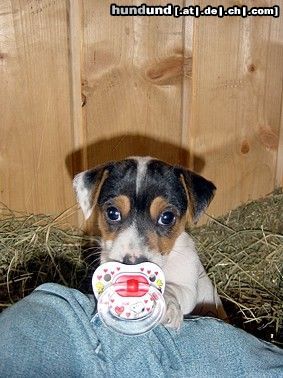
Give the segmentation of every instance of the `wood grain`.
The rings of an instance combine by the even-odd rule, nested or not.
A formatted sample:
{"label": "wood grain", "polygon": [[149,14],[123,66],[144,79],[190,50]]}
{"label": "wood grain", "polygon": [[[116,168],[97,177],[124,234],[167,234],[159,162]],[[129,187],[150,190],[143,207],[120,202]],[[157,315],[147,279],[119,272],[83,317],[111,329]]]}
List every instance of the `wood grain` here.
{"label": "wood grain", "polygon": [[[275,185],[276,164],[279,132],[282,90],[283,50],[279,38],[279,30],[282,30],[282,18],[276,19],[269,17],[252,17],[244,19],[240,17],[225,17],[221,19],[215,17],[203,18],[194,21],[192,120],[190,126],[189,146],[191,150],[205,159],[203,174],[214,181],[218,189],[215,199],[210,208],[210,212],[215,215],[222,214],[249,200],[261,197],[272,191]],[[272,3],[267,1],[245,1],[247,6],[266,6]],[[208,2],[214,6],[221,4],[218,0]],[[204,7],[204,2],[196,2]],[[231,6],[233,2],[228,2]]]}
{"label": "wood grain", "polygon": [[1,58],[0,69],[0,110],[1,114],[0,127],[1,132],[0,149],[1,201],[13,209],[31,212],[57,213],[63,211],[74,202],[69,176],[65,167],[65,157],[72,148],[72,139],[70,113],[70,88],[68,43],[67,2],[42,0],[38,1],[12,1],[2,0],[0,6],[0,18],[1,22],[0,45]]}
{"label": "wood grain", "polygon": [[278,147],[277,163],[276,172],[276,176],[275,187],[279,188],[282,187],[283,187],[283,96],[282,99],[281,115],[280,130]]}
{"label": "wood grain", "polygon": [[[208,211],[213,215],[220,215],[245,202],[265,195],[283,184],[283,138],[282,105],[283,59],[283,18],[261,17],[223,17],[180,18],[168,17],[111,17],[110,11],[111,0],[14,0],[3,0],[0,5],[0,113],[0,200],[13,209],[31,212],[55,213],[63,211],[75,203],[71,182],[74,173],[109,160],[119,159],[131,155],[152,155],[175,164],[182,164],[195,170],[215,182],[218,189],[216,197]],[[174,5],[220,5],[221,1],[177,0]],[[237,1],[237,5],[257,6],[270,6],[277,3],[272,0]],[[72,221],[81,224],[81,216],[76,214]],[[235,1],[226,0],[224,6],[235,6]],[[139,5],[140,1],[132,0],[127,5]],[[168,0],[161,0],[159,5],[167,5]],[[124,0],[118,0],[117,5],[125,5]]]}
{"label": "wood grain", "polygon": [[[83,92],[86,98],[86,105],[84,109],[86,116],[86,130],[88,145],[88,164],[91,166],[106,160],[116,159],[131,155],[151,155],[162,157],[168,160],[179,161],[183,159],[180,147],[182,138],[182,86],[184,67],[188,65],[183,56],[184,43],[183,36],[183,20],[170,17],[111,17],[109,12],[111,1],[90,1],[84,1],[84,47]],[[166,148],[161,148],[163,142],[167,143]],[[159,4],[166,5],[167,1],[163,0]],[[140,3],[129,1],[128,5]],[[121,0],[117,5],[125,3]],[[175,3],[182,4],[182,0]]]}

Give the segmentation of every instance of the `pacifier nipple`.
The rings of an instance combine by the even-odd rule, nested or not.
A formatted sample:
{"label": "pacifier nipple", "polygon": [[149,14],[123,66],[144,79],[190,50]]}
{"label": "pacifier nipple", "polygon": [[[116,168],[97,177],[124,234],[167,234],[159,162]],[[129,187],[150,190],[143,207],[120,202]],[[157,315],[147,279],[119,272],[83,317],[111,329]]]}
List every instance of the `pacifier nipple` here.
{"label": "pacifier nipple", "polygon": [[148,292],[149,286],[148,280],[142,275],[136,275],[122,274],[115,280],[114,281],[115,290],[120,296],[125,297],[139,297],[144,295]]}
{"label": "pacifier nipple", "polygon": [[138,291],[139,285],[139,281],[136,279],[131,279],[127,280],[127,292],[129,295],[132,294],[136,294]]}

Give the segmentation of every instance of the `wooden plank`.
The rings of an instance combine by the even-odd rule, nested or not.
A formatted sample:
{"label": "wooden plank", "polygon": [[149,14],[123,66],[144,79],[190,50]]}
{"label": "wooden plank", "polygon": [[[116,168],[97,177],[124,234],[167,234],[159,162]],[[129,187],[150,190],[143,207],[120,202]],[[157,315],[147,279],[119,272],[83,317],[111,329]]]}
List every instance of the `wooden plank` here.
{"label": "wooden plank", "polygon": [[275,89],[279,84],[273,81],[276,80],[277,75],[274,75],[273,72],[277,72],[277,70],[282,70],[283,32],[283,19],[281,14],[280,21],[282,22],[272,23],[271,34],[271,41],[270,56],[273,61],[273,65],[271,68],[271,72],[273,80],[272,82],[269,82],[270,90],[273,96],[271,97],[269,103],[271,107],[275,100],[277,105],[281,101],[281,106],[276,105],[277,112],[281,112],[281,118],[276,112],[276,119],[280,117],[280,121],[279,140],[277,151],[277,163],[276,170],[275,187],[283,187],[283,92],[281,92],[281,99],[279,94],[277,91],[273,92],[271,85],[275,85]]}
{"label": "wooden plank", "polygon": [[[183,58],[184,41],[183,36],[183,20],[170,17],[112,17],[109,12],[111,1],[88,0],[83,2],[84,8],[84,47],[83,92],[86,98],[85,112],[88,147],[88,165],[92,166],[111,159],[119,159],[131,155],[150,155],[174,162],[186,162],[186,153],[181,149],[182,139],[182,113],[181,109],[182,87],[182,79],[184,67],[188,66]],[[140,2],[128,1],[128,5],[138,5]],[[158,3],[165,6],[168,1],[162,0]],[[117,5],[125,5],[124,1],[117,1]],[[181,5],[182,1],[174,2]]]}
{"label": "wooden plank", "polygon": [[0,70],[0,110],[1,114],[0,127],[1,132],[0,143],[0,149],[1,201],[13,209],[31,212],[56,213],[64,210],[74,203],[70,177],[65,166],[65,158],[72,149],[72,142],[70,108],[70,92],[68,28],[68,2],[64,1],[30,0],[21,1],[17,0],[13,1],[3,0],[0,5],[0,17],[1,23],[0,46],[1,57]]}
{"label": "wooden plank", "polygon": [[[282,30],[282,18],[277,19],[270,17],[252,17],[244,19],[240,17],[225,17],[220,19],[216,17],[203,17],[195,21],[194,28],[192,121],[189,142],[190,149],[205,160],[205,165],[202,173],[215,182],[218,189],[216,197],[210,208],[210,212],[215,215],[222,214],[244,202],[263,196],[274,190],[280,118],[282,88],[283,56],[282,48],[274,38],[278,29]],[[266,6],[276,2],[256,1],[248,1],[244,3],[249,6]],[[209,1],[212,6],[220,5],[221,1]],[[196,3],[203,6],[209,2],[197,1]]]}
{"label": "wooden plank", "polygon": [[[3,0],[0,5],[1,32],[0,37],[0,133],[0,200],[13,209],[47,213],[62,211],[74,203],[71,181],[73,173],[107,160],[123,158],[128,155],[152,155],[171,162],[187,165],[214,181],[218,187],[218,193],[210,211],[215,215],[223,213],[243,202],[262,196],[273,190],[275,185],[282,185],[282,130],[279,138],[281,113],[283,65],[282,40],[282,18],[256,17],[243,19],[239,17],[204,17],[199,19],[164,17],[112,17],[109,12],[111,1],[87,0],[56,1],[44,0]],[[273,1],[246,1],[247,6],[268,6],[277,3]],[[176,5],[191,5],[193,1],[180,1]],[[216,6],[222,2],[214,0],[206,3]],[[81,84],[84,105],[82,114]],[[162,0],[159,5],[166,5],[168,1]],[[206,2],[194,2],[204,7]],[[127,3],[138,5],[137,0]]]}
{"label": "wooden plank", "polygon": [[[200,173],[202,169],[203,165],[201,159],[194,155],[193,150],[189,150],[189,143],[190,133],[192,126],[191,124],[192,120],[192,82],[193,54],[193,39],[194,17],[185,17],[183,23],[183,29],[184,47],[183,52],[184,56],[185,68],[183,74],[182,108],[182,136],[181,145],[184,150],[187,151],[186,155],[186,159],[182,162],[184,166],[195,170]],[[184,2],[184,6],[189,7],[194,5],[194,1],[187,0]]]}
{"label": "wooden plank", "polygon": [[81,72],[82,66],[82,49],[83,45],[82,24],[83,23],[82,16],[82,0],[70,0],[69,24],[70,42],[70,54],[71,76],[70,83],[72,90],[72,98],[71,105],[74,146],[76,149],[80,148],[82,165],[76,166],[78,162],[77,160],[72,161],[74,171],[80,171],[85,170],[87,165],[86,146],[87,142],[86,140],[85,129],[83,121],[82,108],[84,100],[82,97],[82,90],[81,92],[82,80]]}
{"label": "wooden plank", "polygon": [[[82,0],[70,0],[69,5],[69,18],[70,48],[70,54],[71,76],[70,80],[71,90],[71,108],[72,126],[73,144],[74,150],[67,156],[66,163],[71,177],[78,173],[87,169],[87,143],[85,129],[85,123],[83,119],[82,107],[84,102],[82,95],[82,53],[83,41],[82,26],[83,22],[82,15]],[[76,224],[80,226],[84,224],[84,217],[77,204],[76,220]]]}
{"label": "wooden plank", "polygon": [[277,163],[276,172],[276,176],[275,187],[283,187],[283,96],[282,99],[281,117],[280,130],[280,134],[278,148]]}

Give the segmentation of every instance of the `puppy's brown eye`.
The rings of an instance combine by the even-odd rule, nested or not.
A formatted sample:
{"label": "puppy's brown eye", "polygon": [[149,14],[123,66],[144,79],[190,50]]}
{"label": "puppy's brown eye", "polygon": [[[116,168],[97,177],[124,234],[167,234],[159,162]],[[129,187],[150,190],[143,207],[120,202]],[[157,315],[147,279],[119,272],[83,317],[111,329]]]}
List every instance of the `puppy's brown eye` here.
{"label": "puppy's brown eye", "polygon": [[108,207],[106,211],[106,215],[109,220],[113,222],[117,222],[121,221],[121,214],[119,210],[116,207],[112,206],[110,207]]}
{"label": "puppy's brown eye", "polygon": [[175,214],[171,211],[164,211],[160,216],[158,220],[158,223],[159,225],[170,226],[174,224],[176,219]]}

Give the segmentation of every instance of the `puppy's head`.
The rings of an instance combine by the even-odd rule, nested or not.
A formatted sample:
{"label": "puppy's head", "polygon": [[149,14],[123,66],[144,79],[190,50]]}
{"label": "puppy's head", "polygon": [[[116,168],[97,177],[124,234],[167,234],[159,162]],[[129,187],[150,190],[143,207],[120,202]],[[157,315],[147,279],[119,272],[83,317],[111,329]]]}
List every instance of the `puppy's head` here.
{"label": "puppy's head", "polygon": [[173,166],[158,160],[147,157],[134,157],[116,162],[112,162],[78,174],[74,179],[74,186],[78,200],[86,219],[91,216],[95,207],[98,212],[98,222],[102,237],[101,244],[101,262],[116,260],[124,263],[133,264],[145,261],[152,261],[162,266],[164,260],[173,248],[175,241],[184,230],[188,217],[195,223],[209,204],[214,195],[215,187],[213,183],[190,171],[178,166]]}

